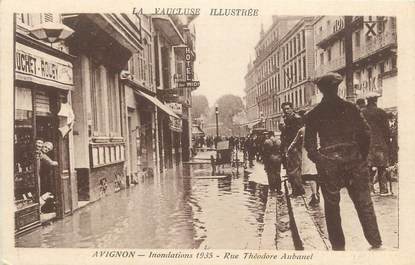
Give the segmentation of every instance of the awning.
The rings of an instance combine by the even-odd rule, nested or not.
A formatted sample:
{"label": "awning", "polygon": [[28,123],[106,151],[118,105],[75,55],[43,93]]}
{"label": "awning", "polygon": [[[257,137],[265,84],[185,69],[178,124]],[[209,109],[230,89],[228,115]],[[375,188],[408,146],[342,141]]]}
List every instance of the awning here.
{"label": "awning", "polygon": [[162,110],[167,114],[175,118],[180,119],[180,117],[175,114],[172,109],[164,104],[156,98],[147,94],[144,93],[138,90],[135,90],[136,93],[141,96],[145,98],[156,106]]}
{"label": "awning", "polygon": [[172,20],[168,16],[154,15],[152,17],[154,25],[167,36],[169,40],[171,40],[173,45],[176,45],[185,44],[185,42],[181,34],[177,28]]}
{"label": "awning", "polygon": [[192,126],[192,132],[191,130],[192,135],[199,136],[203,136],[206,134],[197,126]]}
{"label": "awning", "polygon": [[258,120],[253,122],[252,122],[248,124],[248,128],[252,129],[255,125],[258,125],[261,121],[262,120]]}

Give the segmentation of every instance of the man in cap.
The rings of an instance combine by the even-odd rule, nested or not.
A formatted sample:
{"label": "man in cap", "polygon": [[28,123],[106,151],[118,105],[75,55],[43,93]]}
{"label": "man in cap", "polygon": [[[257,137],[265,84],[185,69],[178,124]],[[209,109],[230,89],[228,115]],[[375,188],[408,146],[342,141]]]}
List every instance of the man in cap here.
{"label": "man in cap", "polygon": [[356,101],[356,105],[359,110],[362,111],[366,108],[366,103],[364,98],[358,98]]}
{"label": "man in cap", "polygon": [[297,165],[296,160],[296,154],[290,153],[289,154],[288,149],[291,144],[296,136],[299,129],[302,128],[303,124],[302,118],[294,112],[292,102],[284,102],[281,106],[284,114],[283,119],[284,122],[280,125],[281,135],[281,149],[283,157],[284,166],[286,170],[288,178],[292,188],[292,192],[291,196],[294,197],[303,195],[305,192],[301,182],[301,176],[298,174],[296,174]]}
{"label": "man in cap", "polygon": [[367,95],[367,106],[362,112],[364,117],[367,121],[371,129],[371,142],[368,157],[368,164],[371,175],[371,189],[374,193],[373,183],[377,170],[380,191],[380,195],[388,195],[389,193],[387,185],[386,168],[388,167],[389,157],[390,137],[390,133],[388,115],[384,110],[377,107],[377,99],[380,95],[372,92]]}
{"label": "man in cap", "polygon": [[[379,248],[382,244],[375,213],[369,190],[369,175],[366,158],[368,154],[370,141],[370,129],[367,123],[355,105],[342,99],[337,95],[338,87],[342,80],[342,76],[336,73],[330,73],[314,81],[323,95],[321,102],[305,116],[306,125],[304,144],[310,158],[317,166],[321,188],[324,199],[325,216],[329,237],[333,250],[345,250],[345,240],[341,224],[340,209],[340,188],[346,187],[356,209],[366,239],[373,248]],[[318,150],[318,140],[320,146]]]}

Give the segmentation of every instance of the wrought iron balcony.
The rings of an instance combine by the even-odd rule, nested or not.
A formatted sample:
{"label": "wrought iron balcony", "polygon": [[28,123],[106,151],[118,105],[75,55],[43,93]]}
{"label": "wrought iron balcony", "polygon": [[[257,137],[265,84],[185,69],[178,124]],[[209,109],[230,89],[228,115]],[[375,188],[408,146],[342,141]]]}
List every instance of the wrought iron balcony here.
{"label": "wrought iron balcony", "polygon": [[382,50],[388,47],[396,47],[397,43],[397,36],[395,32],[385,32],[376,36],[375,36],[368,40],[359,47],[355,47],[353,51],[353,61],[357,61],[370,56],[381,50]]}
{"label": "wrought iron balcony", "polygon": [[329,72],[332,72],[337,71],[345,67],[345,56],[343,56],[335,58],[323,65],[317,66],[315,72],[315,76],[318,77],[323,75]]}

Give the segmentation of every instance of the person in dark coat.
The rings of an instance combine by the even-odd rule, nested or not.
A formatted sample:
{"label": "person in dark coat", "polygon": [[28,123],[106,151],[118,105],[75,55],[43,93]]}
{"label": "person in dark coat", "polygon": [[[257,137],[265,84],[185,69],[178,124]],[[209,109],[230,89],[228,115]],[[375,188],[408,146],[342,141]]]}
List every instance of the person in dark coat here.
{"label": "person in dark coat", "polygon": [[295,138],[299,130],[299,129],[303,127],[303,122],[301,117],[294,112],[292,103],[288,102],[284,102],[281,107],[284,113],[283,120],[284,118],[284,123],[280,126],[281,134],[281,148],[282,154],[285,158],[283,160],[285,164],[284,166],[286,170],[288,178],[292,188],[291,196],[296,197],[305,194],[304,189],[302,185],[301,175],[297,174],[298,162],[298,154],[292,152],[288,152],[289,147]]}
{"label": "person in dark coat", "polygon": [[[333,250],[345,250],[345,240],[341,224],[340,207],[340,188],[346,187],[357,212],[366,239],[373,248],[379,248],[382,243],[375,213],[369,190],[369,174],[366,160],[369,152],[370,138],[370,128],[361,113],[355,105],[338,97],[338,86],[342,80],[342,76],[335,73],[330,73],[314,81],[323,95],[321,102],[305,115],[305,132],[304,145],[309,157],[316,165],[318,171],[320,184],[324,200],[325,216],[329,238]],[[318,149],[318,141],[320,146]]]}
{"label": "person in dark coat", "polygon": [[253,161],[255,157],[254,143],[253,136],[254,135],[249,135],[245,141],[245,145],[244,147],[245,151],[247,154],[248,161],[250,169],[251,168],[252,168],[254,164],[253,165]]}
{"label": "person in dark coat", "polygon": [[268,181],[270,190],[276,190],[278,195],[282,195],[281,186],[281,178],[280,174],[281,170],[281,152],[280,148],[281,144],[279,140],[274,137],[274,133],[272,131],[267,133],[267,137],[263,145],[263,156],[264,168],[267,174]]}
{"label": "person in dark coat", "polygon": [[363,115],[369,124],[371,134],[371,141],[368,158],[368,164],[371,174],[371,188],[374,193],[373,183],[374,185],[374,178],[377,172],[380,191],[380,195],[389,195],[386,173],[386,169],[388,166],[389,159],[390,133],[388,114],[382,109],[377,107],[377,99],[380,95],[373,93],[368,95],[367,99],[368,103],[366,108],[363,111]]}

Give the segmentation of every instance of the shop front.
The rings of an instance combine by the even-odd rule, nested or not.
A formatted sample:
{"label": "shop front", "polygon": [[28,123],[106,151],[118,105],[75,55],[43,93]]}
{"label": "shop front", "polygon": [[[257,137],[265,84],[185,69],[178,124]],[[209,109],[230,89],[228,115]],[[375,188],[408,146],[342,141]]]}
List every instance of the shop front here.
{"label": "shop front", "polygon": [[156,143],[156,119],[155,121],[156,107],[144,97],[139,94],[144,92],[134,92],[138,85],[131,81],[124,80],[126,93],[127,119],[128,138],[126,147],[128,156],[127,163],[127,184],[136,184],[136,183],[140,177],[154,176],[155,169],[157,166],[155,147]]}
{"label": "shop front", "polygon": [[16,33],[15,60],[15,81],[14,86],[15,100],[14,123],[14,180],[15,214],[15,232],[18,234],[53,218],[61,218],[66,214],[71,213],[73,208],[72,182],[75,177],[71,159],[72,155],[72,128],[74,117],[70,103],[73,86],[73,74],[72,57],[46,46],[20,33]]}
{"label": "shop front", "polygon": [[[158,132],[153,131],[154,135],[153,138],[159,144],[155,143],[151,146],[147,145],[148,152],[151,152],[154,161],[153,163],[155,166],[158,158],[159,166],[159,172],[163,172],[166,169],[170,169],[175,167],[181,162],[181,143],[182,121],[172,108],[165,104],[155,97],[142,91],[135,89],[136,99],[144,104],[151,104],[158,109],[148,108],[146,109],[154,110],[153,114],[156,119],[152,122],[153,128],[157,128]],[[148,115],[148,117],[143,119],[144,124],[148,124],[151,122]],[[158,148],[157,160],[155,151]],[[150,143],[148,135],[146,140]],[[149,135],[150,131],[146,134]]]}
{"label": "shop front", "polygon": [[129,16],[111,13],[100,14],[86,13],[78,14],[63,14],[63,23],[75,31],[72,37],[66,41],[71,53],[77,57],[74,63],[74,83],[76,87],[73,94],[75,114],[78,120],[74,126],[74,146],[76,155],[74,163],[77,174],[77,187],[78,207],[100,199],[100,198],[118,191],[124,188],[126,184],[127,166],[126,159],[128,155],[126,148],[128,134],[126,131],[127,109],[125,101],[125,92],[121,85],[120,74],[125,68],[132,54],[142,49],[139,30]]}

